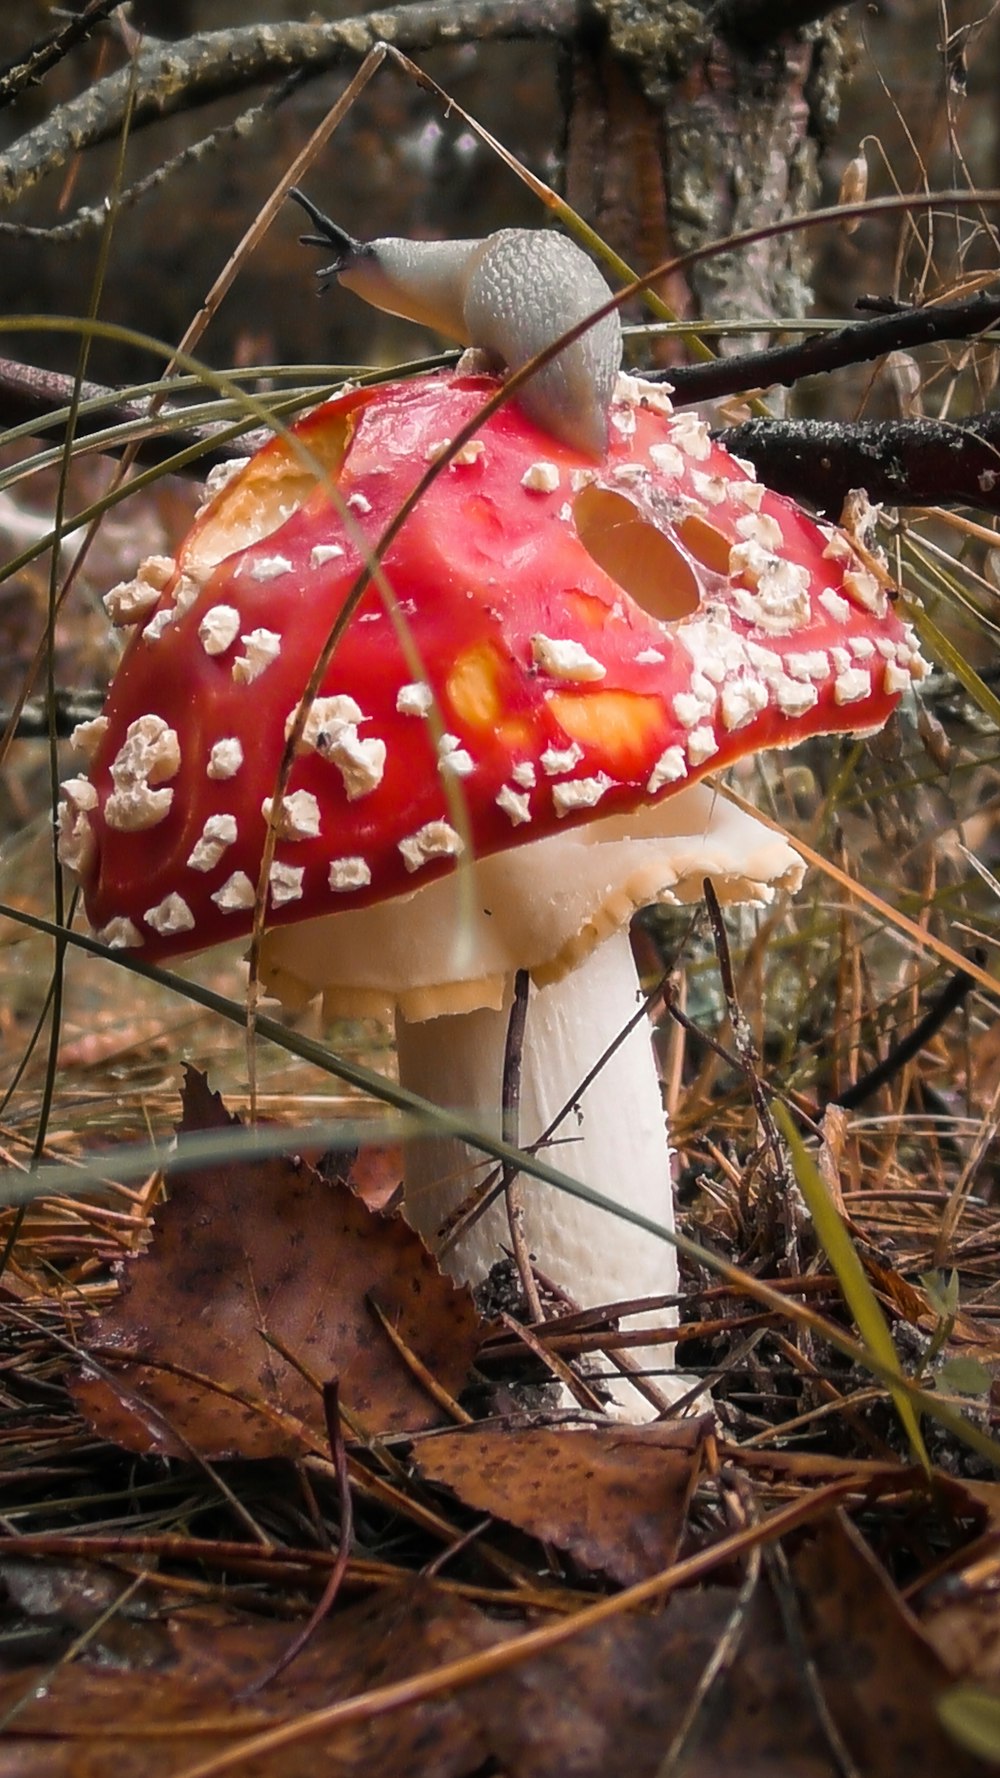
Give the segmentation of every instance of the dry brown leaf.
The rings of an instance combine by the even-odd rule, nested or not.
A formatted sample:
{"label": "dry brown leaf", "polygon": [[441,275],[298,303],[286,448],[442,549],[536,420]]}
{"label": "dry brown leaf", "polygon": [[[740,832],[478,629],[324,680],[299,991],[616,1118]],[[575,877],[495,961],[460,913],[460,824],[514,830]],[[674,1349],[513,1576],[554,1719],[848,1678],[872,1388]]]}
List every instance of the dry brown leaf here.
{"label": "dry brown leaf", "polygon": [[385,1145],[371,1144],[357,1150],[351,1157],[347,1181],[352,1191],[372,1210],[382,1209],[399,1192],[403,1175],[403,1153],[399,1145]]}
{"label": "dry brown leaf", "polygon": [[[660,1616],[619,1619],[586,1631],[561,1648],[458,1694],[458,1701],[480,1721],[504,1778],[656,1778],[736,1605],[736,1591],[715,1586],[703,1592],[677,1594]],[[698,1715],[688,1752],[677,1769],[685,1778],[839,1778],[825,1758],[822,1738],[811,1716],[795,1666],[783,1644],[775,1606],[762,1588],[743,1619],[732,1673],[724,1673]]]}
{"label": "dry brown leaf", "polygon": [[944,1599],[936,1610],[921,1619],[921,1626],[927,1638],[952,1676],[1000,1688],[1000,1594],[997,1587],[997,1567],[995,1562],[990,1565],[990,1572],[976,1588]]}
{"label": "dry brown leaf", "polygon": [[[952,1676],[997,1687],[1000,1682],[1000,1482],[948,1478],[947,1506],[952,1522],[973,1532],[920,1590],[919,1618],[921,1630]],[[946,1486],[938,1483],[938,1497],[942,1504]]]}
{"label": "dry brown leaf", "polygon": [[[683,1735],[678,1766],[685,1778],[844,1778],[817,1707],[804,1658],[809,1654],[826,1709],[862,1778],[976,1778],[984,1768],[947,1742],[934,1717],[935,1698],[949,1677],[867,1549],[847,1522],[830,1521],[802,1541],[792,1559],[791,1603],[803,1646],[791,1636],[765,1572],[746,1598],[724,1584],[676,1593],[659,1613],[622,1616],[582,1630],[562,1645],[407,1708],[384,1712],[375,1700],[363,1720],[238,1764],[239,1778],[372,1778],[465,1778],[492,1769],[510,1778],[658,1778],[667,1750]],[[457,1659],[481,1655],[539,1621],[498,1619],[426,1582],[412,1582],[334,1613],[280,1678],[256,1694],[251,1688],[295,1633],[291,1626],[193,1604],[165,1624],[158,1646],[145,1635],[135,1645],[140,1670],[114,1670],[107,1650],[56,1669],[34,1667],[0,1681],[0,1719],[11,1713],[0,1755],[5,1778],[170,1778],[242,1737]],[[110,1657],[128,1663],[128,1633],[124,1631]]]}
{"label": "dry brown leaf", "polygon": [[952,1678],[887,1575],[848,1519],[838,1515],[819,1527],[801,1546],[794,1560],[793,1569],[807,1648],[816,1665],[826,1702],[859,1769],[869,1778],[972,1778],[985,1770],[980,1761],[958,1749],[939,1723],[934,1704]]}
{"label": "dry brown leaf", "polygon": [[[257,1694],[243,1695],[283,1652],[294,1633],[292,1626],[196,1606],[169,1623],[162,1659],[153,1666],[143,1643],[133,1672],[84,1659],[57,1669],[32,1668],[0,1678],[0,1720],[15,1709],[0,1746],[0,1768],[8,1778],[166,1778],[252,1734],[368,1689],[422,1672],[473,1647],[486,1647],[512,1633],[470,1606],[419,1582],[340,1611],[319,1629],[286,1673]],[[458,1778],[482,1768],[489,1749],[476,1722],[447,1698],[441,1697],[239,1764],[239,1778],[368,1778],[377,1773],[398,1778]]]}
{"label": "dry brown leaf", "polygon": [[933,1328],[937,1323],[937,1317],[930,1304],[925,1292],[914,1286],[895,1269],[881,1265],[871,1254],[865,1253],[864,1258],[865,1270],[876,1290],[885,1297],[903,1319],[915,1327]]}
{"label": "dry brown leaf", "polygon": [[[54,1672],[38,1667],[0,1681],[0,1716],[27,1699],[6,1730],[0,1755],[5,1778],[168,1778],[241,1738],[363,1691],[487,1650],[530,1625],[510,1625],[419,1583],[344,1610],[322,1626],[289,1670],[259,1694],[243,1695],[285,1645],[293,1630],[221,1610],[193,1607],[169,1623],[164,1657],[154,1665],[142,1646],[142,1671],[116,1671],[102,1661],[85,1659]],[[404,1711],[371,1712],[367,1720],[238,1765],[238,1778],[372,1778],[469,1778],[483,1770],[502,1770],[506,1778],[655,1778],[738,1603],[735,1589],[717,1587],[675,1596],[660,1615],[620,1618],[583,1632],[559,1648]],[[690,1778],[836,1778],[773,1601],[762,1585],[740,1621],[733,1661],[698,1712],[682,1771]],[[941,1778],[919,1767],[907,1778]],[[875,1767],[864,1778],[884,1778]]]}
{"label": "dry brown leaf", "polygon": [[[715,1678],[690,1716],[675,1769],[686,1778],[843,1778],[844,1767],[832,1750],[809,1680],[803,1653],[790,1638],[775,1596],[763,1578],[742,1608],[736,1590],[719,1586],[673,1596],[660,1616],[620,1619],[587,1631],[564,1646],[457,1696],[482,1725],[504,1778],[658,1778],[711,1661],[723,1652]],[[825,1704],[862,1778],[976,1778],[985,1768],[947,1740],[934,1715],[934,1699],[947,1677],[885,1576],[849,1525],[832,1522],[805,1540],[794,1563],[797,1603],[805,1643]]]}
{"label": "dry brown leaf", "polygon": [[449,1432],[421,1442],[414,1455],[421,1476],[449,1487],[464,1504],[502,1519],[572,1555],[584,1567],[600,1571],[625,1584],[632,1584],[668,1566],[676,1554],[713,1419],[709,1416],[692,1421],[638,1428],[543,1429],[534,1428]]}
{"label": "dry brown leaf", "polygon": [[[338,1379],[341,1400],[371,1433],[422,1429],[440,1422],[443,1414],[409,1373],[365,1300],[372,1295],[401,1338],[449,1393],[461,1390],[482,1331],[468,1290],[445,1278],[417,1235],[401,1218],[376,1216],[345,1187],[324,1181],[309,1166],[291,1159],[250,1162],[238,1159],[175,1174],[167,1203],[158,1210],[151,1248],[122,1267],[120,1296],[92,1325],[86,1346],[96,1359],[74,1384],[75,1399],[99,1432],[130,1449],[182,1456],[192,1447],[205,1456],[263,1457],[328,1446],[320,1394],[263,1336],[275,1338],[320,1383]],[[199,1074],[188,1071],[181,1134],[238,1126]]]}

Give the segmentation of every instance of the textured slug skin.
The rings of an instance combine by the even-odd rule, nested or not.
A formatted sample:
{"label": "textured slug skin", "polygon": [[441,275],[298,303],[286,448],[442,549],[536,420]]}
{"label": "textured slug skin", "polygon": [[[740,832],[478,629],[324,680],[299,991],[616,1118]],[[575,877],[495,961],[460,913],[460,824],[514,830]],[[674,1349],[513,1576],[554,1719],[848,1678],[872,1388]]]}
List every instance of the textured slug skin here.
{"label": "textured slug skin", "polygon": [[[496,353],[509,368],[517,369],[607,302],[611,291],[587,255],[562,236],[523,230],[504,230],[488,238],[470,265],[464,312],[470,341]],[[538,371],[517,397],[530,419],[563,442],[595,458],[602,456],[607,444],[607,417],[621,360],[621,330],[617,310],[601,320]]]}
{"label": "textured slug skin", "polygon": [[[372,305],[431,328],[460,343],[483,349],[509,370],[517,370],[610,300],[610,289],[592,261],[566,237],[543,231],[507,228],[480,240],[421,242],[392,237],[370,243],[338,276],[343,284]],[[595,459],[601,458],[607,443],[607,415],[621,361],[621,327],[616,311],[602,319],[537,372],[518,394],[518,402],[532,421],[555,438]]]}

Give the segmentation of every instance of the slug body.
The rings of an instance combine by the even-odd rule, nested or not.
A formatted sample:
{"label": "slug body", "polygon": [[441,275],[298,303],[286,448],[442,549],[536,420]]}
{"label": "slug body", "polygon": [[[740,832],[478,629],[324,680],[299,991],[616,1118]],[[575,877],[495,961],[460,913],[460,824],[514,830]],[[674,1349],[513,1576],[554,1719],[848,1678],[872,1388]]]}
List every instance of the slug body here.
{"label": "slug body", "polygon": [[[567,238],[547,231],[504,229],[478,241],[422,242],[393,237],[360,244],[340,230],[299,193],[294,193],[324,233],[302,238],[311,244],[334,244],[339,257],[318,276],[332,277],[374,306],[440,332],[452,340],[481,349],[510,370],[516,370],[607,302],[611,291],[591,259]],[[518,392],[517,399],[533,421],[556,438],[599,459],[607,443],[608,411],[621,361],[621,327],[617,311],[606,316],[542,367]]]}

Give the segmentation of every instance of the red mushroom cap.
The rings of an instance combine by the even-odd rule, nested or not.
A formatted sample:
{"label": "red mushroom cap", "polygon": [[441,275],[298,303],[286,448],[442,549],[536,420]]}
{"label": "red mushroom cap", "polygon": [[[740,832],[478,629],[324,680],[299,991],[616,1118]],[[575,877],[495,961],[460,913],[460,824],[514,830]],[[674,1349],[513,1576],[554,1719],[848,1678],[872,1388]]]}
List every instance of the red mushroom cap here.
{"label": "red mushroom cap", "polygon": [[[760,748],[787,746],[815,733],[879,728],[922,665],[912,636],[845,535],[818,525],[720,448],[693,413],[671,418],[662,391],[623,377],[611,417],[608,453],[599,467],[536,429],[513,404],[498,411],[432,482],[383,561],[409,634],[411,667],[376,585],[368,586],[324,677],[277,817],[270,807],[287,731],[314,663],[364,561],[325,488],[276,438],[212,495],[172,564],[156,557],[106,601],[117,620],[137,624],[100,718],[77,733],[92,755],[91,774],[65,785],[61,854],[82,878],[90,921],[111,945],[134,945],[158,959],[248,933],[268,817],[278,825],[267,924],[295,921],[402,894],[453,867],[463,843],[451,818],[445,778],[462,794],[472,851],[482,857],[599,815],[624,814]],[[375,544],[424,470],[495,389],[489,379],[444,374],[341,395],[298,423],[294,434],[329,470],[359,532]]]}

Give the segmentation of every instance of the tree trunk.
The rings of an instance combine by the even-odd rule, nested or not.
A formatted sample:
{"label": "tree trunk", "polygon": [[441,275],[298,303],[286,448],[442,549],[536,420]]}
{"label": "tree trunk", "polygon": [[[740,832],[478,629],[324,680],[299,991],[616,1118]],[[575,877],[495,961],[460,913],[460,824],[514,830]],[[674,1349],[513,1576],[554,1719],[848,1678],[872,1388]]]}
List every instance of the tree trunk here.
{"label": "tree trunk", "polygon": [[[671,0],[595,0],[593,26],[579,38],[567,59],[566,191],[568,198],[632,265],[643,268],[739,230],[808,212],[817,202],[821,148],[837,119],[844,54],[844,25],[829,20],[760,36],[743,36],[707,22],[714,9]],[[803,313],[809,305],[812,243],[805,233],[762,242],[740,253],[722,254],[666,281],[659,294],[684,318],[760,318]]]}

